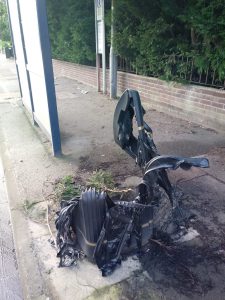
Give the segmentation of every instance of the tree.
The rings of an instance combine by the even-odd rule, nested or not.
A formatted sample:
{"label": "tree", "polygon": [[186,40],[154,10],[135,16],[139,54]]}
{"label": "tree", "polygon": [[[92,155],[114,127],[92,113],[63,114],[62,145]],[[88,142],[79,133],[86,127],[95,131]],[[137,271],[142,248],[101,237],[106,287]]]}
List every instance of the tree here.
{"label": "tree", "polygon": [[10,36],[9,26],[8,22],[8,18],[6,4],[4,0],[0,0],[0,47],[2,47],[2,48],[10,44],[11,39]]}
{"label": "tree", "polygon": [[225,44],[225,8],[223,0],[189,0],[188,5],[185,11],[185,14],[180,17],[185,23],[187,27],[191,33],[189,36],[190,38],[189,42],[190,50],[195,58],[196,63],[201,71],[207,69],[210,64],[211,68],[218,73],[219,78],[224,80],[225,76],[225,50],[224,52]]}
{"label": "tree", "polygon": [[[133,67],[140,74],[157,76],[169,80],[178,80],[179,74],[186,72],[187,66],[179,59],[185,57],[193,61],[197,71],[207,73],[209,66],[217,78],[221,80],[225,79],[225,9],[224,0],[144,0],[140,1],[134,0],[116,0],[115,5],[115,49],[118,55],[132,63]],[[95,65],[95,35],[94,12],[94,0],[47,0],[49,21],[49,26],[53,57],[60,59],[84,64]],[[110,39],[110,6],[111,0],[105,0],[106,20],[107,54],[109,49]]]}
{"label": "tree", "polygon": [[225,8],[223,0],[145,0],[141,1],[131,0],[121,0],[116,2],[116,23],[117,27],[115,41],[118,54],[125,58],[131,60],[140,73],[156,74],[167,79],[176,79],[175,73],[178,71],[182,72],[182,67],[187,67],[174,61],[174,56],[185,56],[193,59],[199,72],[205,71],[206,72],[209,66],[215,71],[220,79],[225,79],[225,54],[224,50],[225,42]]}
{"label": "tree", "polygon": [[88,0],[83,1],[73,0],[66,0],[62,1],[58,0],[47,0],[48,20],[53,57],[56,58],[74,62],[84,64],[93,64],[95,60],[95,32],[94,9],[94,0]]}

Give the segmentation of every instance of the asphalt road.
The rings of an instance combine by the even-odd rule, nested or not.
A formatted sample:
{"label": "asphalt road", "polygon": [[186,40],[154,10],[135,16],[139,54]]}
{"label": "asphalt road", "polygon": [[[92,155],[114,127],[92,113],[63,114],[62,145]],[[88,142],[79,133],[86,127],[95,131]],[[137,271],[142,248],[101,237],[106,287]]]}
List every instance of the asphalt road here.
{"label": "asphalt road", "polygon": [[[23,299],[22,294],[17,266],[16,257],[13,239],[10,216],[7,192],[4,173],[1,158],[0,159],[0,300],[19,300]],[[4,66],[5,62],[4,56],[0,55],[0,110],[1,108],[1,104],[8,100],[12,97],[18,96],[18,84],[15,72],[15,70],[11,76],[7,78]],[[12,69],[16,70],[12,60]]]}

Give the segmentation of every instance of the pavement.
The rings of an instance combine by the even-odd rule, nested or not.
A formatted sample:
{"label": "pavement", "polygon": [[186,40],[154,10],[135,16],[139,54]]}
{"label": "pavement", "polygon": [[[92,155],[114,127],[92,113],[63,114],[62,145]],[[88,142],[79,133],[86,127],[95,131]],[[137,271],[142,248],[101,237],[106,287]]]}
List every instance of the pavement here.
{"label": "pavement", "polygon": [[22,291],[19,276],[16,258],[11,225],[11,220],[8,202],[8,197],[6,188],[5,183],[5,178],[2,163],[0,158],[0,299],[9,299],[22,300]]}
{"label": "pavement", "polygon": [[[15,299],[17,300],[22,299],[22,290],[19,275],[17,263],[13,238],[11,218],[9,207],[8,195],[6,187],[5,178],[2,161],[0,157],[0,299]],[[1,104],[9,98],[12,97],[18,97],[18,84],[15,80],[15,70],[14,65],[6,75],[3,71],[0,74],[0,102]]]}
{"label": "pavement", "polygon": [[[110,101],[108,97],[97,93],[93,88],[67,78],[58,78],[55,73],[55,80],[63,154],[61,158],[52,157],[50,144],[38,127],[34,127],[26,114],[20,98],[14,62],[0,57],[0,153],[2,158],[8,191],[13,233],[21,285],[24,299],[84,299],[88,297],[95,297],[89,299],[107,299],[108,290],[103,294],[95,296],[96,290],[103,290],[107,287],[114,287],[125,282],[129,287],[129,278],[135,278],[137,271],[147,278],[142,266],[137,260],[129,259],[123,263],[122,267],[111,276],[103,279],[96,266],[85,260],[80,263],[78,267],[66,269],[57,267],[58,263],[55,250],[48,241],[51,235],[45,219],[41,221],[37,218],[39,213],[47,210],[49,202],[44,199],[51,193],[53,184],[59,178],[71,174],[75,176],[87,176],[97,168],[105,168],[112,172],[116,179],[128,181],[130,176],[140,176],[140,173],[132,160],[114,144],[112,132],[112,119],[116,101]],[[215,211],[211,211],[212,220],[208,220],[212,231],[215,217],[223,228],[225,211],[224,203],[225,171],[225,133],[212,130],[177,118],[173,118],[151,109],[150,103],[143,103],[147,110],[146,121],[150,123],[153,129],[156,143],[162,154],[193,155],[198,156],[206,154],[210,161],[211,168],[203,171],[194,171],[188,174],[180,172],[170,177],[175,181],[182,177],[184,188],[188,193],[193,193],[190,183],[193,178],[197,178],[198,186],[194,188],[197,196],[201,192],[196,189],[201,188],[204,200],[216,194]],[[151,283],[147,285],[154,295],[155,299],[170,299],[175,298],[188,299],[174,287],[167,291],[163,291],[151,278]],[[213,293],[220,299],[223,287],[221,283]],[[27,212],[27,208],[30,204],[35,207],[32,217]],[[132,299],[119,297],[113,290],[114,295],[109,299]],[[54,236],[53,219],[51,227]],[[12,270],[16,277],[17,269]],[[18,297],[21,297],[18,284]],[[9,298],[5,297],[0,298],[4,300]]]}

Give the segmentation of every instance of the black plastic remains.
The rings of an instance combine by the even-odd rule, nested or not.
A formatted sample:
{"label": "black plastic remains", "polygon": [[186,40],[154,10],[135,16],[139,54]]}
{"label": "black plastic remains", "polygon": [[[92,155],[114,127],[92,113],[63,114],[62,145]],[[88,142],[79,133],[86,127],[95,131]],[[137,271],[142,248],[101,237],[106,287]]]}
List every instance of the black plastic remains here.
{"label": "black plastic remains", "polygon": [[[209,168],[209,163],[207,158],[165,156],[160,156],[153,141],[152,132],[151,128],[145,122],[143,117],[145,112],[142,106],[138,92],[133,90],[126,90],[121,97],[116,107],[113,126],[115,142],[135,160],[142,170],[143,174],[143,179],[137,188],[137,194],[136,198],[129,201],[112,201],[106,192],[89,189],[83,192],[80,197],[75,198],[68,201],[62,201],[60,210],[56,221],[58,254],[60,258],[60,266],[68,266],[77,262],[78,258],[85,256],[91,261],[96,264],[101,271],[103,276],[107,276],[111,274],[117,266],[121,264],[121,257],[135,252],[140,254],[147,249],[149,240],[153,235],[154,230],[165,230],[165,224],[173,223],[178,233],[181,226],[188,227],[188,220],[180,206],[178,196],[170,182],[167,173],[167,169],[175,170],[179,167],[187,171],[192,167]],[[164,226],[157,224],[157,214],[159,214],[162,198],[167,200],[171,209],[171,217],[168,221],[168,215],[160,216],[161,219],[160,224],[164,224]],[[133,132],[133,120],[135,118],[138,129],[138,133],[136,137]]]}

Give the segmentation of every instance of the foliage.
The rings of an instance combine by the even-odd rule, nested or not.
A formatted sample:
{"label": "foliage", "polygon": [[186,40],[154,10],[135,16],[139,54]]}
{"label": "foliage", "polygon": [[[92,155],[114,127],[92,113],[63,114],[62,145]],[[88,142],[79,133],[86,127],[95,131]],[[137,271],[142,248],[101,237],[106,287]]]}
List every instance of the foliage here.
{"label": "foliage", "polygon": [[99,190],[100,189],[113,189],[115,185],[115,183],[111,173],[106,171],[104,171],[100,169],[100,170],[93,172],[92,176],[89,179],[87,185],[90,187],[94,187]]}
{"label": "foliage", "polygon": [[186,67],[184,64],[177,64],[174,60],[174,55],[181,55],[187,57],[192,58],[199,72],[206,71],[209,66],[218,73],[219,79],[224,79],[225,75],[225,54],[224,50],[225,38],[225,11],[224,0],[154,0],[150,1],[146,0],[139,2],[135,0],[122,0],[116,2],[116,34],[115,41],[117,52],[119,55],[134,62],[134,67],[142,74],[149,74],[162,76],[166,79],[175,79],[176,71],[183,72]]}
{"label": "foliage", "polygon": [[94,11],[94,0],[88,0],[83,1],[67,0],[62,1],[58,0],[47,0],[47,5],[49,28],[53,57],[55,58],[82,64],[92,64],[95,60],[95,34]]}
{"label": "foliage", "polygon": [[200,70],[205,70],[210,63],[211,67],[218,72],[220,79],[225,79],[225,55],[224,51],[225,43],[225,10],[224,1],[220,0],[200,0],[196,1],[192,0],[189,0],[189,6],[187,6],[185,15],[181,15],[180,18],[182,20],[186,23],[190,31],[192,51],[195,56],[195,62]]}
{"label": "foliage", "polygon": [[[188,66],[183,63],[176,61],[175,57],[183,56],[193,60],[198,72],[206,71],[209,66],[217,75],[219,79],[225,79],[225,6],[223,0],[146,0],[139,1],[134,0],[115,0],[115,45],[117,54],[132,63],[133,68],[140,74],[157,76],[169,80],[177,80],[177,74],[183,74]],[[53,56],[57,58],[83,64],[93,65],[95,61],[95,36],[94,13],[94,0],[79,0],[47,0],[48,9],[49,25]],[[109,51],[110,39],[110,0],[105,0],[106,19],[107,55]]]}
{"label": "foliage", "polygon": [[56,184],[55,186],[55,190],[56,198],[61,201],[63,199],[68,200],[74,197],[79,196],[80,196],[81,192],[81,186],[79,186],[75,184],[73,176],[69,175],[67,175],[59,180]]}
{"label": "foliage", "polygon": [[10,46],[11,41],[9,28],[8,19],[7,10],[5,1],[1,0],[0,1],[0,47],[3,48],[7,46]]}

